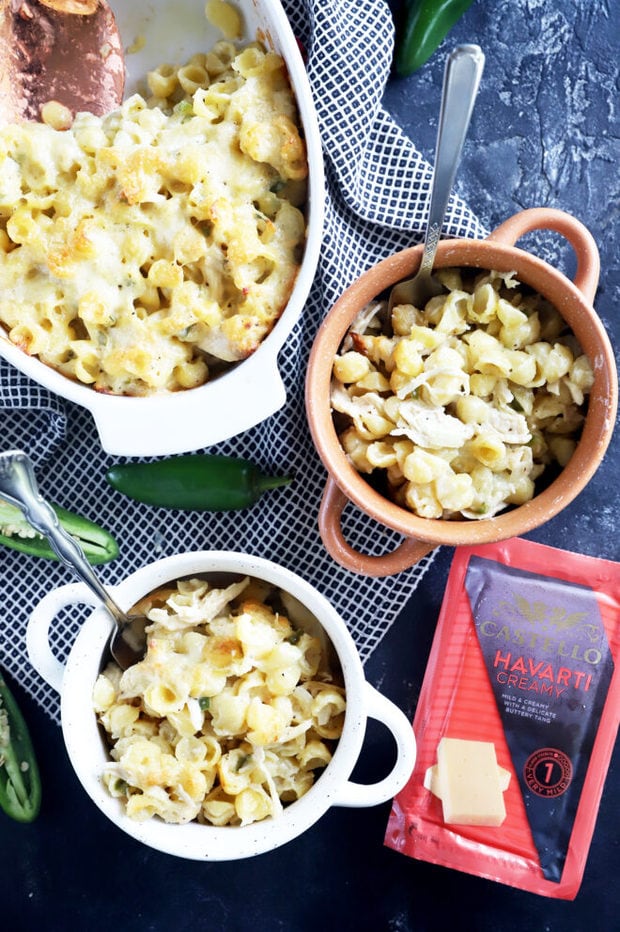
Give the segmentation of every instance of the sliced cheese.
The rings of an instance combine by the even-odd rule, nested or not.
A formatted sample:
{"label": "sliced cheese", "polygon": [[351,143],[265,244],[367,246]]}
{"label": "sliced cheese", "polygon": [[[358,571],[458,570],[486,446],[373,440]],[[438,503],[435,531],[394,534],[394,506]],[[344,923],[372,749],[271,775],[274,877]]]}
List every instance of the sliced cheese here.
{"label": "sliced cheese", "polygon": [[442,801],[444,821],[449,824],[500,826],[506,817],[506,812],[503,794],[510,784],[511,772],[497,765],[494,743],[445,737],[440,740],[437,751],[437,764],[427,769],[424,780],[424,786]]}
{"label": "sliced cheese", "polygon": [[[436,796],[440,798],[440,793],[437,772],[437,765],[433,765],[426,770],[423,786]],[[508,788],[511,778],[511,772],[503,767],[498,766],[500,791],[505,792]]]}

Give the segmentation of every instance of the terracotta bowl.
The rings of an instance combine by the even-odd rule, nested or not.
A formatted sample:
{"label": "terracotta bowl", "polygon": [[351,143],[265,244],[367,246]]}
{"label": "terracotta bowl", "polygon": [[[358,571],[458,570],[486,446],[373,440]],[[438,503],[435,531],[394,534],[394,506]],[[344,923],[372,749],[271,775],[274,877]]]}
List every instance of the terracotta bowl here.
{"label": "terracotta bowl", "polygon": [[[595,377],[582,434],[572,458],[555,479],[529,502],[487,519],[473,520],[424,519],[381,496],[349,462],[336,434],[330,404],[330,384],[333,360],[353,319],[364,306],[394,284],[414,274],[421,260],[422,246],[413,247],[393,255],[371,268],[347,289],[328,314],[318,332],[310,356],[306,382],[306,409],[311,435],[328,474],[319,514],[319,528],[324,545],[336,561],[352,571],[382,577],[410,567],[439,545],[474,545],[519,536],[545,523],[568,505],[588,483],[604,456],[613,431],[617,407],[618,387],[614,357],[607,333],[592,306],[600,270],[598,250],[590,232],[572,216],[557,210],[542,208],[522,211],[501,224],[486,240],[445,240],[439,244],[435,268],[466,267],[516,272],[516,277],[549,300],[572,329],[593,367]],[[405,540],[387,555],[373,556],[358,551],[345,540],[342,527],[342,511],[349,501],[381,524],[405,536]],[[573,282],[555,268],[514,245],[524,234],[539,229],[553,230],[563,235],[572,245],[578,262]]]}

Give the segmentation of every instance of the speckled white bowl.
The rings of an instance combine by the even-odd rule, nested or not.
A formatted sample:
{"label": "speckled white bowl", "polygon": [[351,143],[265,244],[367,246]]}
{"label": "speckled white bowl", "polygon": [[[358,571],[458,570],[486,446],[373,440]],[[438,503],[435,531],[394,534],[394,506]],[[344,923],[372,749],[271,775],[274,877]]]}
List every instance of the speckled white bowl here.
{"label": "speckled white bowl", "polygon": [[[82,583],[69,584],[49,592],[32,612],[27,631],[27,646],[31,662],[42,677],[61,694],[61,714],[63,734],[70,760],[82,786],[101,811],[120,829],[150,847],[182,858],[198,860],[229,860],[245,858],[274,849],[295,838],[316,822],[332,806],[366,807],[382,803],[393,797],[407,782],[415,764],[416,746],[412,727],[405,714],[368,683],[353,640],[340,616],[319,592],[296,574],[267,560],[234,552],[202,551],[165,558],[136,571],[110,592],[122,609],[129,609],[139,598],[162,585],[182,577],[211,572],[241,574],[264,580],[292,594],[318,621],[336,653],[343,673],[347,704],[343,732],[330,763],[305,796],[285,808],[281,816],[242,827],[216,827],[194,823],[183,825],[167,824],[156,818],[137,823],[125,814],[121,800],[109,796],[100,779],[109,757],[92,706],[92,691],[113,626],[104,609],[98,607],[83,624],[64,667],[54,655],[50,646],[50,624],[57,613],[68,605],[80,603],[95,604],[92,595]],[[396,760],[389,774],[375,784],[363,785],[350,781],[350,775],[361,751],[368,717],[382,722],[392,734],[397,748]]]}
{"label": "speckled white bowl", "polygon": [[[307,235],[303,260],[290,298],[274,329],[251,356],[211,382],[194,389],[148,397],[128,397],[103,394],[70,379],[27,354],[9,341],[0,327],[0,354],[19,370],[54,393],[88,409],[93,415],[103,448],[110,454],[129,456],[155,456],[194,451],[233,437],[264,420],[285,405],[286,392],[278,367],[278,355],[305,305],[317,266],[323,226],[324,172],[318,122],[301,53],[279,0],[236,0],[235,5],[243,13],[246,40],[260,39],[284,57],[297,101],[306,144],[309,167],[309,192],[306,215]],[[195,53],[207,51],[222,35],[206,20],[204,0],[148,0],[134,0],[110,0],[125,47],[135,43],[138,50],[127,55],[127,94],[134,93],[147,71],[165,62],[182,63]]]}

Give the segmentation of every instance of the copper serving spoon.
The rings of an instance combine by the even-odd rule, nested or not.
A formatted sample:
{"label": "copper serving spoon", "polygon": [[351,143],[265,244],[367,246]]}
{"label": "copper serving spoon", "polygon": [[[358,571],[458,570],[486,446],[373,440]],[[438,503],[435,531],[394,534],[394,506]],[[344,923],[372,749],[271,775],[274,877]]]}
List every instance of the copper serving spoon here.
{"label": "copper serving spoon", "polygon": [[103,604],[116,623],[109,642],[110,653],[123,671],[144,658],[146,651],[146,636],[145,627],[150,623],[142,614],[128,615],[116,604],[93,571],[77,541],[61,526],[54,511],[46,500],[40,494],[30,458],[23,451],[14,450],[0,453],[0,495],[7,501],[20,508],[30,525],[37,531],[47,537],[59,560],[79,578]]}
{"label": "copper serving spoon", "polygon": [[57,102],[70,111],[73,116],[82,110],[101,116],[115,109],[122,102],[125,80],[125,63],[122,45],[113,12],[105,0],[0,0],[0,126],[13,123],[41,120],[41,107],[50,102]]}

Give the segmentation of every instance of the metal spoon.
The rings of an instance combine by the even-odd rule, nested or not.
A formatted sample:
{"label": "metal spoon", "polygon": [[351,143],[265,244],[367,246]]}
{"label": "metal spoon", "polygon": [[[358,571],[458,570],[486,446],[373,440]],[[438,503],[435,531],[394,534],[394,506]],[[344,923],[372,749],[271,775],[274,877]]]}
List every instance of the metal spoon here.
{"label": "metal spoon", "polygon": [[22,451],[16,450],[0,453],[0,496],[20,508],[31,526],[40,533],[46,536],[61,562],[74,572],[102,602],[116,624],[109,643],[109,650],[115,660],[123,670],[143,659],[146,652],[146,641],[145,626],[150,622],[142,615],[129,616],[119,608],[95,575],[81,548],[74,538],[62,528],[54,511],[39,493],[32,463],[29,457]]}
{"label": "metal spoon", "polygon": [[460,45],[449,56],[445,67],[430,206],[422,259],[419,270],[413,278],[396,284],[392,289],[389,297],[388,308],[390,313],[395,305],[410,304],[421,310],[429,299],[443,291],[443,287],[431,274],[439,240],[444,223],[446,210],[462,148],[467,132],[485,61],[484,55],[478,45]]}
{"label": "metal spoon", "polygon": [[125,64],[122,44],[113,13],[105,0],[0,0],[0,125],[29,121],[41,121],[41,106],[51,101],[59,102],[74,115],[81,110],[101,116],[115,109],[122,102],[125,79]]}

